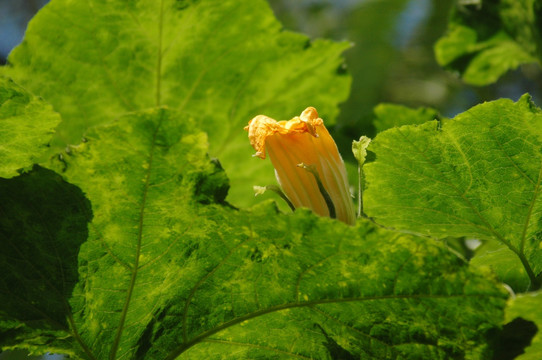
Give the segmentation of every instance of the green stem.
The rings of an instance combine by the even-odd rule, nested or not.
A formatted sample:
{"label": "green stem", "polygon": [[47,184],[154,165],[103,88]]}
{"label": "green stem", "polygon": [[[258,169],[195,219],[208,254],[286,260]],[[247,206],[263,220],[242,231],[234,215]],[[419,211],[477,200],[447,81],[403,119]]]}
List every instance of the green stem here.
{"label": "green stem", "polygon": [[259,186],[254,186],[253,189],[254,187],[255,196],[263,194],[266,190],[272,191],[279,195],[288,205],[292,211],[295,211],[295,207],[289,199],[279,187],[275,185],[268,185],[263,187]]}
{"label": "green stem", "polygon": [[358,212],[357,217],[359,218],[362,216],[363,212],[363,193],[364,177],[362,169],[362,165],[358,163]]}
{"label": "green stem", "polygon": [[541,280],[541,279],[536,276],[533,271],[524,253],[516,252],[526,271],[530,280],[530,285],[529,290],[531,291],[535,291],[540,289],[542,285]]}

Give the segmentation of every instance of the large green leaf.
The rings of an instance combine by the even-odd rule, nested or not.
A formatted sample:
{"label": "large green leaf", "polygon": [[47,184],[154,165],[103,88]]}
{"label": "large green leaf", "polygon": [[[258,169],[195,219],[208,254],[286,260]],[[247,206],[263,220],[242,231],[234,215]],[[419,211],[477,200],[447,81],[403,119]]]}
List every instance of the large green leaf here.
{"label": "large green leaf", "polygon": [[[216,163],[207,158],[207,137],[179,114],[163,109],[154,109],[127,115],[108,125],[93,129],[85,135],[86,142],[72,148],[64,164],[59,164],[70,182],[80,185],[92,204],[94,219],[90,228],[89,238],[80,251],[80,281],[71,300],[76,323],[81,332],[82,342],[92,347],[95,359],[132,357],[148,323],[153,321],[154,311],[188,286],[187,279],[193,276],[193,271],[208,271],[207,262],[203,257],[197,264],[187,262],[191,253],[200,246],[208,247],[205,242],[208,224],[194,215],[198,203],[222,202],[227,192],[227,179]],[[188,267],[180,272],[179,264],[184,264]]]}
{"label": "large green leaf", "polygon": [[[170,359],[181,353],[183,359],[278,358],[356,359],[361,358],[382,359],[408,357],[432,359],[449,357],[455,355],[482,358],[490,352],[485,344],[493,321],[499,317],[503,293],[468,270],[464,263],[444,249],[425,239],[420,242],[412,237],[379,229],[364,221],[355,228],[302,211],[288,216],[276,216],[274,209],[268,206],[254,211],[251,216],[226,214],[215,218],[217,226],[211,236],[222,239],[228,246],[222,252],[223,259],[212,268],[214,272],[200,277],[191,290],[192,296],[179,304],[173,303],[167,313],[182,318],[187,327],[182,330],[155,323],[153,333],[163,332],[164,339],[174,336],[183,341],[171,351]],[[168,345],[159,339],[149,352],[157,358]],[[238,231],[230,231],[234,225],[245,232]]]}
{"label": "large green leaf", "polygon": [[0,76],[0,177],[9,178],[18,175],[17,170],[30,166],[39,159],[40,155],[46,151],[48,143],[51,139],[55,128],[60,121],[60,116],[53,111],[50,105],[30,93],[7,78]]}
{"label": "large green leaf", "polygon": [[88,236],[87,224],[92,218],[90,205],[78,188],[65,182],[54,172],[36,166],[32,171],[10,179],[0,179],[0,349],[23,346],[30,350],[43,353],[44,345],[50,352],[74,353],[74,322],[68,302],[74,287],[78,280],[77,259],[79,248]]}
{"label": "large green leaf", "polygon": [[481,1],[470,6],[458,4],[451,17],[447,34],[436,43],[435,50],[436,58],[440,65],[445,66],[461,73],[463,80],[474,85],[487,85],[497,81],[500,76],[524,63],[540,62],[542,58],[542,35],[540,30],[542,2],[538,0],[504,0],[500,1]]}
{"label": "large green leaf", "polygon": [[85,129],[92,125],[107,122],[126,113],[163,105],[176,109],[209,134],[211,155],[220,157],[232,180],[231,200],[238,204],[253,203],[252,185],[264,185],[275,182],[271,163],[256,160],[248,167],[245,162],[253,153],[242,127],[253,117],[261,113],[277,118],[292,118],[308,106],[315,106],[330,125],[338,113],[337,104],[347,98],[350,79],[343,71],[337,72],[343,62],[339,54],[350,45],[322,40],[311,41],[305,36],[283,31],[264,0],[141,0],[136,2],[91,0],[87,1],[52,0],[31,22],[23,42],[9,56],[9,67],[2,70],[21,84],[50,102],[64,119],[55,142],[59,145],[78,143]]}
{"label": "large green leaf", "polygon": [[[94,128],[85,136],[86,142],[72,148],[58,168],[69,181],[80,187],[92,204],[93,216],[86,241],[79,252],[79,280],[71,296],[67,293],[58,301],[69,302],[71,308],[63,307],[63,315],[73,319],[72,332],[66,341],[80,343],[71,350],[83,358],[100,359],[143,358],[147,359],[256,358],[369,358],[385,359],[403,356],[432,359],[455,357],[485,358],[490,351],[487,344],[490,334],[502,321],[506,293],[486,274],[474,274],[463,261],[430,240],[384,230],[364,221],[354,227],[301,210],[289,215],[278,214],[275,205],[268,203],[250,211],[238,211],[220,204],[226,183],[222,172],[206,156],[206,137],[185,121],[180,113],[161,109],[130,114],[110,124]],[[19,311],[17,300],[8,298],[0,304],[2,315],[8,305]],[[4,327],[17,325],[15,315],[10,324],[0,323]],[[49,260],[34,256],[36,265]]]}
{"label": "large green leaf", "polygon": [[542,176],[542,115],[526,94],[517,103],[504,99],[477,106],[451,120],[434,121],[421,125],[396,128],[380,133],[368,148],[376,154],[376,161],[364,165],[367,187],[364,200],[367,214],[383,224],[436,237],[471,237],[483,240],[497,241],[507,246],[521,260],[534,287],[541,285],[536,277],[542,270],[541,232],[542,228],[542,201],[540,197]]}

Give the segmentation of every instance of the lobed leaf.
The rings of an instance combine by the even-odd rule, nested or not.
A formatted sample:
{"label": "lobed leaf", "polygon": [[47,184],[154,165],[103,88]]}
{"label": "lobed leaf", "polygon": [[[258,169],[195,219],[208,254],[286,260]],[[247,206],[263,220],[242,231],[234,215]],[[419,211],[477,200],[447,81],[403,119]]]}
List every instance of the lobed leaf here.
{"label": "lobed leaf", "polygon": [[332,124],[338,112],[337,104],[347,98],[350,78],[338,71],[342,63],[340,55],[349,45],[322,40],[311,41],[305,36],[283,31],[265,0],[190,0],[92,1],[53,0],[39,12],[30,23],[22,44],[10,53],[7,66],[2,71],[52,104],[64,119],[55,139],[55,145],[77,144],[88,126],[109,122],[124,114],[153,107],[166,106],[177,110],[208,134],[211,156],[218,156],[232,178],[231,200],[240,205],[253,203],[252,186],[275,182],[270,162],[255,162],[249,166],[244,165],[253,152],[242,129],[251,118],[261,113],[277,118],[294,116],[308,106],[315,106],[328,124]]}
{"label": "lobed leaf", "polygon": [[376,161],[365,165],[367,189],[365,195],[366,213],[377,221],[396,228],[425,234],[434,237],[469,237],[482,240],[497,241],[506,246],[517,256],[526,270],[533,287],[540,286],[537,276],[542,270],[542,254],[540,250],[542,214],[542,202],[540,198],[542,174],[542,115],[525,94],[517,103],[503,99],[477,106],[451,120],[444,120],[439,124],[432,122],[416,126],[405,126],[380,133],[371,143],[369,150],[376,153]]}
{"label": "lobed leaf", "polygon": [[[287,216],[278,213],[274,205],[267,204],[249,211],[239,211],[208,201],[223,192],[225,179],[206,155],[206,137],[195,130],[176,111],[157,109],[127,115],[112,123],[94,128],[86,135],[84,143],[71,149],[63,162],[57,162],[57,167],[69,181],[81,188],[92,205],[92,218],[88,228],[88,240],[81,245],[78,262],[78,282],[72,292],[50,300],[59,310],[59,322],[64,316],[72,320],[66,340],[74,347],[69,352],[83,358],[104,359],[144,358],[149,359],[202,358],[332,358],[367,357],[384,359],[411,356],[422,358],[472,357],[483,358],[491,352],[487,344],[493,330],[501,323],[506,293],[485,274],[474,274],[466,264],[445,249],[429,240],[380,229],[365,221],[354,227],[301,210]],[[2,314],[7,313],[6,305],[18,310],[19,303],[7,297],[0,305]],[[42,243],[47,233],[31,239]],[[49,259],[35,256],[37,265]],[[200,184],[207,181],[204,196]],[[22,321],[13,315],[14,324]]]}
{"label": "lobed leaf", "polygon": [[460,73],[465,82],[475,85],[488,85],[495,82],[506,72],[526,63],[540,63],[542,56],[542,39],[540,31],[540,9],[542,5],[539,0],[505,0],[500,2],[486,1],[468,6],[458,4],[453,10],[447,33],[435,44],[435,55],[439,64]]}
{"label": "lobed leaf", "polygon": [[60,121],[60,116],[53,111],[50,105],[41,99],[34,96],[11,80],[0,76],[0,177],[9,178],[18,175],[17,170],[31,166],[46,150],[49,142],[54,134],[54,130]]}

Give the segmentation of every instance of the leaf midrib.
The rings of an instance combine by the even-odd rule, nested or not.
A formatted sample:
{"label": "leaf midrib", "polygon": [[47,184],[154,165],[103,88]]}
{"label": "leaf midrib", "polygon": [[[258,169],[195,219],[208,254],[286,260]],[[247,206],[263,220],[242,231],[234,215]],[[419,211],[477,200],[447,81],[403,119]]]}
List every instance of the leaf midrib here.
{"label": "leaf midrib", "polygon": [[232,248],[224,258],[209,272],[198,281],[191,290],[184,305],[182,318],[183,340],[185,342],[187,342],[187,329],[188,309],[194,296],[196,292],[202,284],[224,265],[230,257],[234,255],[235,251],[239,249],[242,246],[255,239],[251,230],[251,235],[245,240],[240,242]]}
{"label": "leaf midrib", "polygon": [[155,104],[158,108],[161,104],[161,79],[162,57],[162,52],[163,30],[163,20],[164,10],[163,12],[164,1],[162,0],[160,4],[159,25],[158,46],[157,57],[156,80],[156,102]]}
{"label": "leaf midrib", "polygon": [[258,349],[276,353],[280,355],[285,355],[292,358],[310,360],[314,359],[305,356],[282,350],[268,346],[259,345],[257,344],[245,343],[233,341],[228,341],[213,339],[206,339],[201,342],[223,344],[233,346],[240,346],[249,347],[253,349]]}
{"label": "leaf midrib", "polygon": [[[127,315],[135,285],[139,268],[139,262],[140,258],[145,210],[153,164],[154,153],[158,131],[160,129],[163,118],[163,112],[161,116],[153,134],[148,161],[149,164],[146,172],[141,204],[139,212],[137,241],[135,258],[133,267],[131,269],[131,275],[130,282],[116,333],[110,352],[109,360],[115,360],[120,343]],[[163,20],[164,13],[163,9],[165,1],[161,0],[160,4],[158,44],[156,74],[156,93],[155,106],[158,107],[161,105],[161,78],[162,56]]]}
{"label": "leaf midrib", "polygon": [[221,331],[238,324],[261,316],[280,311],[290,309],[308,307],[312,307],[316,305],[334,304],[341,303],[382,300],[436,299],[459,298],[495,297],[495,295],[479,294],[459,294],[453,295],[415,294],[409,295],[391,295],[369,296],[335,299],[324,299],[301,302],[292,302],[274,306],[244,315],[226,322],[214,328],[200,334],[196,336],[189,341],[182,344],[170,352],[163,360],[174,360],[187,350],[201,342],[207,338]]}
{"label": "leaf midrib", "polygon": [[137,240],[135,257],[133,266],[131,268],[131,274],[130,283],[127,292],[117,330],[109,356],[110,360],[114,360],[120,344],[120,340],[124,329],[124,325],[130,304],[136,281],[139,268],[139,264],[143,231],[143,224],[145,216],[146,203],[150,184],[150,178],[153,167],[153,161],[156,144],[157,135],[163,119],[163,112],[159,121],[153,134],[150,150],[149,151],[148,166],[146,173],[139,215]]}
{"label": "leaf midrib", "polygon": [[396,353],[396,351],[392,345],[378,338],[360,330],[345,322],[336,318],[329,314],[316,307],[310,307],[311,310],[338,324],[343,327],[345,327],[354,332],[372,341],[378,342],[388,348],[391,352]]}

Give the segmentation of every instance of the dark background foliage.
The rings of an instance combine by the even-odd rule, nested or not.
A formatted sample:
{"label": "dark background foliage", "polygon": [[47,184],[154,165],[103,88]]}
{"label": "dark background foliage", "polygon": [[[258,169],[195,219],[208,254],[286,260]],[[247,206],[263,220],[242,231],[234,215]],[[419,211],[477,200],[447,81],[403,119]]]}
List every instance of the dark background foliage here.
{"label": "dark background foliage", "polygon": [[527,65],[508,73],[495,84],[484,87],[477,87],[464,84],[457,75],[443,69],[436,63],[433,48],[436,41],[445,33],[450,11],[456,4],[457,0],[387,0],[379,1],[357,0],[306,0],[293,2],[286,0],[269,0],[274,12],[287,29],[303,32],[313,38],[323,37],[350,41],[355,45],[345,53],[347,67],[353,78],[350,98],[341,107],[341,111],[333,134],[338,141],[344,157],[350,154],[349,148],[353,137],[361,133],[374,137],[375,130],[372,124],[374,118],[373,109],[380,102],[397,103],[413,107],[425,106],[437,109],[442,116],[451,117],[479,103],[505,97],[517,100],[523,93],[530,92],[535,103],[540,104],[540,91],[542,83],[542,74],[537,65]]}

